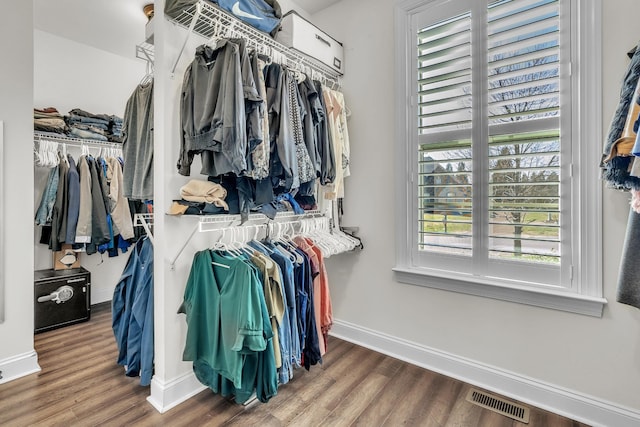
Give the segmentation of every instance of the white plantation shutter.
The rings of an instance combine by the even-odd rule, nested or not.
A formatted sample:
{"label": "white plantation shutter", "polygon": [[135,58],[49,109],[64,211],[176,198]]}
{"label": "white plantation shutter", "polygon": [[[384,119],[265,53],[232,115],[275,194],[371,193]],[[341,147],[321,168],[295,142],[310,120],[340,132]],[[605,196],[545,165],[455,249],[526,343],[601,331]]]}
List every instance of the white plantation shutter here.
{"label": "white plantation shutter", "polygon": [[559,0],[501,0],[487,3],[486,10],[469,2],[469,9],[425,25],[417,24],[417,131],[418,135],[417,176],[417,230],[415,244],[415,259],[429,261],[444,269],[458,266],[460,272],[514,278],[529,270],[543,283],[559,284],[561,260],[567,245],[563,245],[562,220],[570,212],[562,207],[562,197],[567,195],[560,188],[563,173],[562,142],[569,130],[561,129],[561,79],[562,75],[561,17]]}
{"label": "white plantation shutter", "polygon": [[560,25],[558,0],[503,0],[489,4],[487,16],[488,64],[489,178],[489,207],[490,213],[489,242],[489,256],[493,258],[518,259],[544,263],[560,263],[560,163]]}
{"label": "white plantation shutter", "polygon": [[472,161],[471,157],[472,113],[472,86],[471,13],[467,12],[418,30],[418,132],[422,143],[419,148],[418,217],[418,250],[471,256],[472,252]]}
{"label": "white plantation shutter", "polygon": [[425,134],[454,129],[471,128],[471,79],[472,75],[471,50],[471,22],[469,12],[418,32],[418,76],[419,116],[419,133]]}
{"label": "white plantation shutter", "polygon": [[470,294],[602,317],[602,250],[601,185],[597,169],[601,156],[601,13],[599,0],[399,0],[396,4],[396,136],[398,147],[396,158],[396,262],[393,273],[398,282]]}

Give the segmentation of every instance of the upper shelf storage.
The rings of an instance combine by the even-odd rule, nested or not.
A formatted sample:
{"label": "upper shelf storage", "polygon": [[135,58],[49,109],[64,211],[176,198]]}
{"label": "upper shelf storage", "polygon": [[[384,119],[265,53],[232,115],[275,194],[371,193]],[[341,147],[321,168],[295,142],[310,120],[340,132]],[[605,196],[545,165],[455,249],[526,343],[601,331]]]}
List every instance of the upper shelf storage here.
{"label": "upper shelf storage", "polygon": [[[208,39],[224,34],[242,36],[259,51],[268,54],[276,61],[295,69],[301,70],[301,66],[307,67],[327,80],[329,85],[339,85],[340,73],[329,66],[314,58],[307,56],[276,41],[269,35],[258,30],[243,22],[214,5],[204,0],[200,1],[186,8],[174,18],[168,16],[172,21]],[[176,65],[183,52],[181,51],[176,61]]]}
{"label": "upper shelf storage", "polygon": [[63,135],[63,134],[58,135],[51,133],[47,133],[38,131],[34,131],[34,142],[49,141],[75,146],[92,145],[113,148],[122,148],[122,143],[119,143],[111,141],[104,141],[93,139],[85,139],[72,136]]}

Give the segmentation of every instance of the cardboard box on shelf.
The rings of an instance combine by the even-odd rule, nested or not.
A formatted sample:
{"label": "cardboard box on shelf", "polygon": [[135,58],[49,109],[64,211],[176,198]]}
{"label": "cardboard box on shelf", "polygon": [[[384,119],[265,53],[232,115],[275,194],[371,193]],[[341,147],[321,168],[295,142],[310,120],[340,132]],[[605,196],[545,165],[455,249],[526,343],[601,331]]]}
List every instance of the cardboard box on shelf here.
{"label": "cardboard box on shelf", "polygon": [[65,244],[60,251],[55,251],[53,255],[54,260],[54,270],[65,270],[77,268],[80,268],[80,257],[78,252],[73,251],[71,245]]}

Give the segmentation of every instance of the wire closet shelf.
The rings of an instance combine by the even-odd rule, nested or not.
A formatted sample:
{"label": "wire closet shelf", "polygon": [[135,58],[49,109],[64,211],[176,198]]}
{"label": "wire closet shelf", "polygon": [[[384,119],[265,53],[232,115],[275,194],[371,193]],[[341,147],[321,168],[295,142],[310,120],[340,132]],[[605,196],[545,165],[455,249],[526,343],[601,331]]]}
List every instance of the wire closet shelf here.
{"label": "wire closet shelf", "polygon": [[245,223],[241,225],[241,215],[230,214],[199,216],[193,216],[198,220],[194,228],[170,263],[170,270],[174,270],[176,262],[187,246],[193,237],[197,232],[203,233],[232,228],[234,229],[243,228],[268,227],[269,224],[286,223],[294,223],[304,219],[321,218],[327,218],[323,212],[318,210],[311,210],[301,214],[297,214],[289,211],[285,212],[278,212],[273,220],[261,213],[254,213],[249,215]]}
{"label": "wire closet shelf", "polygon": [[38,131],[34,131],[34,142],[48,141],[71,145],[72,146],[78,146],[89,145],[98,147],[115,148],[122,149],[122,144],[117,142],[96,140],[94,139],[86,139],[63,135],[57,135],[50,133],[43,133]]}
{"label": "wire closet shelf", "polygon": [[136,58],[144,60],[154,65],[155,57],[154,47],[152,44],[145,42],[136,45]]}
{"label": "wire closet shelf", "polygon": [[[209,40],[219,34],[237,34],[243,37],[260,52],[273,56],[282,55],[286,61],[280,62],[295,70],[301,71],[302,66],[309,68],[313,72],[319,74],[320,80],[325,79],[324,83],[336,88],[340,88],[340,73],[320,61],[296,51],[276,41],[268,34],[262,32],[241,21],[214,5],[204,0],[200,0],[199,2],[185,9],[172,21]],[[182,54],[182,50],[178,56],[177,63]]]}

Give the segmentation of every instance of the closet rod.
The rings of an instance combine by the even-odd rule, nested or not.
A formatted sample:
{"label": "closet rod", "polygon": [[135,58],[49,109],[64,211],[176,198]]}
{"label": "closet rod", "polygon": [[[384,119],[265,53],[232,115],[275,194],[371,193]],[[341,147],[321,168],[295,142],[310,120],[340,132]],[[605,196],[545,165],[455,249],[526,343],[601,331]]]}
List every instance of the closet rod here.
{"label": "closet rod", "polygon": [[34,130],[34,141],[40,141],[44,140],[56,142],[71,145],[77,146],[88,145],[93,145],[101,147],[114,148],[122,149],[122,144],[114,142],[106,141],[94,140],[78,138],[60,135],[60,136],[55,135],[48,133],[42,133]]}
{"label": "closet rod", "polygon": [[[230,228],[243,227],[240,225],[234,225],[234,223],[241,220],[241,215],[211,215],[198,217],[198,221],[188,237],[176,255],[170,262],[169,266],[172,272],[175,268],[175,264],[180,256],[186,248],[196,232],[204,232],[219,231],[226,228]],[[317,210],[306,211],[304,214],[297,214],[294,212],[278,212],[274,220],[272,220],[264,214],[250,214],[246,226],[254,226],[265,225],[272,221],[277,223],[283,220],[292,220],[297,221],[303,219],[321,217],[325,216],[321,211]],[[226,227],[221,227],[218,225],[227,223]]]}
{"label": "closet rod", "polygon": [[[237,34],[252,41],[258,46],[265,47],[285,57],[288,63],[282,65],[287,65],[294,69],[298,69],[303,65],[320,74],[327,80],[333,81],[339,88],[340,84],[339,78],[342,74],[322,62],[298,52],[278,42],[268,35],[243,22],[216,6],[204,0],[200,0],[198,3],[185,9],[177,18],[172,19],[176,24],[189,29],[183,47],[186,43],[192,31],[207,39],[211,39],[214,36],[228,32]],[[179,54],[172,72],[174,72],[184,50],[184,47]]]}

